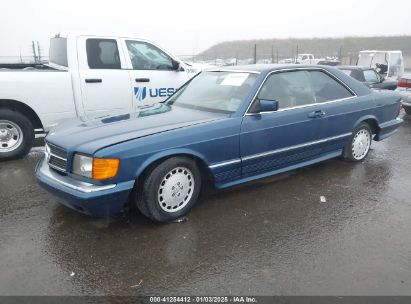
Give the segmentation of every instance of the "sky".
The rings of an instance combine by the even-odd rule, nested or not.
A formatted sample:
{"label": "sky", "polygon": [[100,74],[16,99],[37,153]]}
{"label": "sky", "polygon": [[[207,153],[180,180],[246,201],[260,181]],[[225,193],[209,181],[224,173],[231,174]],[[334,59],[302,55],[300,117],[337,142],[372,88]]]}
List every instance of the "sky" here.
{"label": "sky", "polygon": [[115,33],[143,38],[153,41],[176,55],[189,55],[196,54],[219,42],[230,40],[262,38],[293,38],[395,35],[411,35],[411,25],[410,21],[411,1],[407,0],[303,0],[283,1],[252,0],[244,1],[204,0],[175,0],[171,1],[149,0],[144,1],[133,0],[1,0],[2,14],[0,21],[0,56],[31,55],[31,40],[39,41],[44,53],[48,53],[49,38],[61,31],[83,31],[101,33]]}

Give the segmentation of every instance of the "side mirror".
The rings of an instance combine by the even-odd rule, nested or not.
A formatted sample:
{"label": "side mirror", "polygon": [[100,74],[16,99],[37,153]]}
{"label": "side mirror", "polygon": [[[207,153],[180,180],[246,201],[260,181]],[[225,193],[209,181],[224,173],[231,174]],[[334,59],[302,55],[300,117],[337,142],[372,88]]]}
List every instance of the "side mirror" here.
{"label": "side mirror", "polygon": [[180,62],[172,59],[172,69],[176,71],[178,71],[180,68]]}
{"label": "side mirror", "polygon": [[279,105],[278,101],[274,100],[260,99],[255,101],[250,109],[250,113],[254,113],[256,114],[264,112],[273,112],[278,110],[279,106]]}

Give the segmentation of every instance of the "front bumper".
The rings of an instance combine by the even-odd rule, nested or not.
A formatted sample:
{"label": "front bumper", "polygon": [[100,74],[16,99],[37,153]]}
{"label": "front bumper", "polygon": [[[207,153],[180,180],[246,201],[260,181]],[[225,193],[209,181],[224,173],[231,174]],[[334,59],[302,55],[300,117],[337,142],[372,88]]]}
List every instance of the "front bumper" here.
{"label": "front bumper", "polygon": [[108,217],[119,213],[122,209],[127,201],[130,194],[134,186],[134,180],[115,184],[100,186],[76,180],[68,176],[62,175],[58,173],[49,167],[44,157],[36,164],[35,175],[39,184],[46,190],[55,196],[60,203],[70,208],[89,215],[99,217]]}

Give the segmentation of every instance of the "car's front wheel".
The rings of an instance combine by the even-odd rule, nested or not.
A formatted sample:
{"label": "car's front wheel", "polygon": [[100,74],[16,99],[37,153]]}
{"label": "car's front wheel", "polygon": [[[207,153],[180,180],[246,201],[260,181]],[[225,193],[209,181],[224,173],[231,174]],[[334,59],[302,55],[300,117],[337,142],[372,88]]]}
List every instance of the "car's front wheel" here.
{"label": "car's front wheel", "polygon": [[411,115],[411,107],[407,106],[403,106],[404,110],[405,110],[406,114]]}
{"label": "car's front wheel", "polygon": [[348,141],[344,150],[344,155],[345,159],[355,162],[361,161],[366,158],[370,149],[372,140],[372,131],[367,123],[361,123],[353,132],[351,136],[349,141]]}
{"label": "car's front wheel", "polygon": [[196,202],[201,188],[201,174],[195,162],[189,158],[185,157],[172,157],[155,166],[144,176],[141,184],[136,186],[140,189],[134,193],[134,202],[140,211],[146,216],[155,221],[162,222],[166,222],[174,220],[186,215]]}

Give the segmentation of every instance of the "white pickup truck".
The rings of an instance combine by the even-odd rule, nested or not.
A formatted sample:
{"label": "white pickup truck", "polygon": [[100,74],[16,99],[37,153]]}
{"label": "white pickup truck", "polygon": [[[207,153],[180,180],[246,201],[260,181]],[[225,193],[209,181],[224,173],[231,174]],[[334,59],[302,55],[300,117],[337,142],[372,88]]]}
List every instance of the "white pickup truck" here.
{"label": "white pickup truck", "polygon": [[128,37],[89,35],[68,33],[63,35],[59,34],[50,40],[49,64],[23,68],[19,70],[0,65],[0,160],[23,157],[31,149],[36,133],[47,132],[61,120],[74,117],[90,117],[104,115],[118,111],[134,111],[137,106],[163,101],[195,74],[191,69],[175,57],[153,43],[145,40]]}

